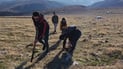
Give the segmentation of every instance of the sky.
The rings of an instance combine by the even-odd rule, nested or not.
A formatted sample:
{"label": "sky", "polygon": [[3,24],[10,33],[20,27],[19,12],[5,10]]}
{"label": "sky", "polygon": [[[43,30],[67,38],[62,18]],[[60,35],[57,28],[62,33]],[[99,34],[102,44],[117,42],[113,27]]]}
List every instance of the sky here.
{"label": "sky", "polygon": [[[86,5],[87,6],[99,1],[103,1],[101,0],[49,0],[52,1],[56,1],[67,4],[78,5]],[[14,1],[12,0],[0,0],[0,2],[5,1]],[[17,1],[18,0],[16,0],[16,1]]]}
{"label": "sky", "polygon": [[102,0],[53,0],[51,1],[56,1],[68,4],[72,4],[77,5],[75,4],[80,5],[90,5],[94,3],[100,1],[104,1]]}

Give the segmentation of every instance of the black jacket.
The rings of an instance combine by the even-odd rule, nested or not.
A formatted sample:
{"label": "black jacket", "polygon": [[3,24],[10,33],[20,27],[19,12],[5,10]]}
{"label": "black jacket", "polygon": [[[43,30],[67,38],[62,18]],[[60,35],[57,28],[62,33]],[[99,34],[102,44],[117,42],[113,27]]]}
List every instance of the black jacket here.
{"label": "black jacket", "polygon": [[60,35],[60,39],[63,40],[67,38],[71,39],[72,40],[76,39],[78,34],[81,35],[81,31],[77,29],[75,28],[77,27],[68,27],[68,28],[63,30],[62,34]]}
{"label": "black jacket", "polygon": [[55,14],[52,18],[52,22],[54,23],[58,23],[58,16],[56,15]]}
{"label": "black jacket", "polygon": [[65,48],[67,38],[68,39],[69,39],[70,42],[74,42],[72,44],[72,46],[75,46],[75,44],[80,37],[81,35],[81,31],[77,29],[75,28],[77,27],[68,27],[68,28],[63,30],[62,34],[60,36],[60,40],[64,40],[63,43],[63,48]]}

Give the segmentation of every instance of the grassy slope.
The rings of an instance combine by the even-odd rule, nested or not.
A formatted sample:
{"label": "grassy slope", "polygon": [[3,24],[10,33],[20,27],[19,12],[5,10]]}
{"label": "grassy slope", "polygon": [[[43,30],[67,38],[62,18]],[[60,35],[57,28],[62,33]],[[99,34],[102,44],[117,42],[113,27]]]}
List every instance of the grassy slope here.
{"label": "grassy slope", "polygon": [[[81,38],[78,42],[73,58],[73,60],[79,62],[79,65],[75,66],[71,65],[70,66],[71,69],[86,69],[84,68],[91,69],[106,69],[115,68],[113,69],[119,68],[123,68],[122,65],[123,51],[122,47],[123,45],[123,24],[122,26],[123,21],[122,18],[123,18],[122,14],[108,14],[110,15],[105,14],[103,15],[104,19],[98,20],[95,19],[95,14],[83,14],[79,15],[60,15],[60,21],[62,17],[66,17],[67,21],[69,25],[74,24],[83,32],[83,34]],[[24,47],[33,41],[34,39],[35,32],[33,24],[31,18],[0,18],[0,69],[5,69],[3,68],[9,69],[7,68],[12,69],[19,66],[23,62],[29,59],[30,59],[32,47],[26,48]],[[37,63],[33,64],[28,61],[27,64],[25,62],[24,68],[38,69],[42,68],[47,67],[47,69],[53,69],[62,68],[62,65],[58,63],[61,59],[59,58],[61,57],[55,56],[59,54],[58,53],[62,48],[62,43],[60,43],[60,45],[55,50],[51,51],[48,54],[48,55]],[[51,34],[49,42],[50,46],[50,47],[56,43],[60,34],[59,27],[58,29],[58,34],[52,35]],[[51,16],[46,16],[46,18],[48,21],[50,25],[50,32],[53,31],[53,26],[51,22]],[[36,47],[37,52],[40,53],[42,46],[40,45]],[[59,67],[56,66],[60,65],[59,66]]]}

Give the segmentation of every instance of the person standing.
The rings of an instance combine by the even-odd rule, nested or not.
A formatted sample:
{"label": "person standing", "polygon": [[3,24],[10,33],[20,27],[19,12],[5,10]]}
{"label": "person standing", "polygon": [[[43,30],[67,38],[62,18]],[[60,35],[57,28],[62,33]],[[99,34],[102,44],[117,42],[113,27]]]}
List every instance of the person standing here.
{"label": "person standing", "polygon": [[56,30],[58,23],[59,20],[58,15],[57,16],[55,12],[53,12],[52,20],[53,26],[54,24],[54,29],[53,33],[56,33]]}
{"label": "person standing", "polygon": [[62,18],[61,22],[60,23],[60,30],[63,32],[64,29],[67,28],[67,23],[65,18]]}

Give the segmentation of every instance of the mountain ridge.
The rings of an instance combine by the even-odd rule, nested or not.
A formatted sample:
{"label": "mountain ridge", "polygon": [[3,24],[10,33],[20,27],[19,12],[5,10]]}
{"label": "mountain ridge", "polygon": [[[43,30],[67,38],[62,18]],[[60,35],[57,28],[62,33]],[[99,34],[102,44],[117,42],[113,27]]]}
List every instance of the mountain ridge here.
{"label": "mountain ridge", "polygon": [[123,0],[103,0],[105,1],[101,1],[94,4],[89,7],[93,8],[116,8],[123,7]]}
{"label": "mountain ridge", "polygon": [[0,11],[0,15],[4,16],[5,15],[26,15],[30,14],[34,11],[38,11],[46,13],[50,13],[54,11],[60,12],[64,10],[67,11],[71,12],[73,10],[80,10],[78,9],[83,10],[85,10],[82,8],[86,8],[85,7],[81,5],[80,7],[80,5],[76,6],[78,5],[68,6],[66,5],[55,1],[43,0],[36,0],[34,1],[30,0],[24,1],[26,0],[22,1],[12,1],[14,2],[10,1],[12,2],[7,2],[7,4],[3,4],[3,6],[1,3],[0,7],[1,5],[2,7],[1,6],[0,9],[3,9]]}

